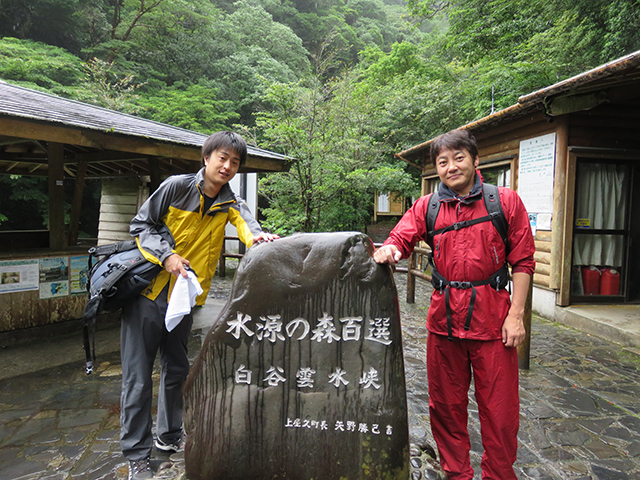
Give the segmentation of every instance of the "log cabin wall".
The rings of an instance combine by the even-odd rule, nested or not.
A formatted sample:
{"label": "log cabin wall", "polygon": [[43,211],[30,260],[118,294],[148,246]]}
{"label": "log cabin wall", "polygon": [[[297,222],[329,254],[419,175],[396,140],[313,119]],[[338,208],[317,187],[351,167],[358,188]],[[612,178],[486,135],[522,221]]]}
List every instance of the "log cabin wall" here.
{"label": "log cabin wall", "polygon": [[[480,132],[474,132],[478,143],[481,168],[502,159],[511,158],[511,188],[518,191],[519,150],[521,141],[552,133],[557,133],[557,126],[545,120],[541,113],[532,114],[508,124]],[[536,266],[533,281],[536,286],[546,288],[553,288],[552,273],[553,227],[551,231],[547,231],[538,229],[534,237],[536,248],[535,258]],[[556,162],[560,159],[556,158]]]}
{"label": "log cabin wall", "polygon": [[137,179],[103,180],[102,189],[97,245],[102,245],[131,239],[129,227],[131,221],[149,195],[149,188]]}

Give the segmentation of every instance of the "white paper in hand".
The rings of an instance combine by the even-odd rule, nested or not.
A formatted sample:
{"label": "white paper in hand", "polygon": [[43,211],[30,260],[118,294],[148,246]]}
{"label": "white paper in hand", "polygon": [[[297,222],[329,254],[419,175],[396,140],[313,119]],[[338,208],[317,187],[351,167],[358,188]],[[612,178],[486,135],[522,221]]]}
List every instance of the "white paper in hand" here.
{"label": "white paper in hand", "polygon": [[171,294],[165,317],[165,321],[166,327],[169,332],[173,330],[180,322],[184,316],[190,312],[196,301],[196,297],[204,292],[203,291],[193,271],[188,270],[188,278],[184,278],[181,274],[177,279]]}

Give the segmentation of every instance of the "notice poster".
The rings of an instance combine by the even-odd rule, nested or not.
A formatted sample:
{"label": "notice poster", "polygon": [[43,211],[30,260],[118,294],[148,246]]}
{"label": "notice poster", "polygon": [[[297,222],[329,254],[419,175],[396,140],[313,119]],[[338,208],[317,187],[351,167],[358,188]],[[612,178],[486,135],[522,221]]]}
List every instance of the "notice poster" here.
{"label": "notice poster", "polygon": [[70,275],[69,279],[70,285],[70,294],[83,294],[87,293],[88,261],[89,257],[85,255],[83,256],[76,256],[70,257]]}
{"label": "notice poster", "polygon": [[[526,140],[520,142],[519,159],[519,169],[518,192],[523,201],[528,213],[547,214],[553,214],[553,192],[556,134],[552,133]],[[538,223],[537,228],[542,229],[542,225]]]}
{"label": "notice poster", "polygon": [[66,296],[69,294],[69,261],[68,257],[52,257],[50,258],[43,258],[39,259],[40,299],[52,298]]}
{"label": "notice poster", "polygon": [[4,261],[0,262],[0,293],[18,292],[22,291],[37,290],[39,287],[39,280],[38,259],[26,260]]}

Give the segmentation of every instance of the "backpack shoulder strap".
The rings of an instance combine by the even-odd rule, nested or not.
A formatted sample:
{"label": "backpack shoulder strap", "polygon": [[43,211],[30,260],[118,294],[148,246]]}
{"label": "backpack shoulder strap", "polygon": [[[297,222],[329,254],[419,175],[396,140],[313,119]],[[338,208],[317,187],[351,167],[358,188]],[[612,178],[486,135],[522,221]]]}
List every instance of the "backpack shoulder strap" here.
{"label": "backpack shoulder strap", "polygon": [[427,236],[427,242],[433,250],[433,240],[435,224],[436,219],[439,211],[440,205],[438,191],[436,190],[431,196],[428,203],[427,210],[426,218]]}
{"label": "backpack shoulder strap", "polygon": [[138,247],[135,239],[131,240],[127,240],[111,244],[96,246],[89,249],[88,253],[93,256],[98,257],[104,256],[108,256],[124,251],[128,251]]}
{"label": "backpack shoulder strap", "polygon": [[483,195],[485,206],[494,226],[500,235],[508,251],[508,224],[501,205],[498,187],[491,184],[483,183]]}
{"label": "backpack shoulder strap", "polygon": [[490,220],[493,224],[502,239],[505,246],[508,251],[508,224],[501,205],[498,187],[491,184],[483,183],[482,189],[484,202],[488,215],[474,220],[462,222],[435,231],[435,222],[440,208],[440,204],[438,192],[434,192],[429,200],[426,217],[427,235],[427,242],[432,249],[433,238],[435,234],[442,233],[451,229],[457,229]]}

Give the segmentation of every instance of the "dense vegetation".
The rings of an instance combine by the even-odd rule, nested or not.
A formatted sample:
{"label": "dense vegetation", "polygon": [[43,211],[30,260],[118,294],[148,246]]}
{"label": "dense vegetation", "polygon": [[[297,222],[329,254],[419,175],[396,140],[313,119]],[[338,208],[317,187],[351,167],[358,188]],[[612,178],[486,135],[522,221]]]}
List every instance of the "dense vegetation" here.
{"label": "dense vegetation", "polygon": [[[407,0],[309,0],[31,0],[0,0],[0,79],[207,133],[223,128],[240,129],[251,142],[298,158],[290,173],[264,176],[260,188],[271,203],[263,212],[266,226],[278,232],[361,229],[369,222],[373,191],[396,190],[406,195],[417,194],[417,183],[405,166],[392,159],[395,152],[517,102],[518,97],[640,48],[640,0]],[[9,215],[4,206],[0,212],[0,223]]]}

